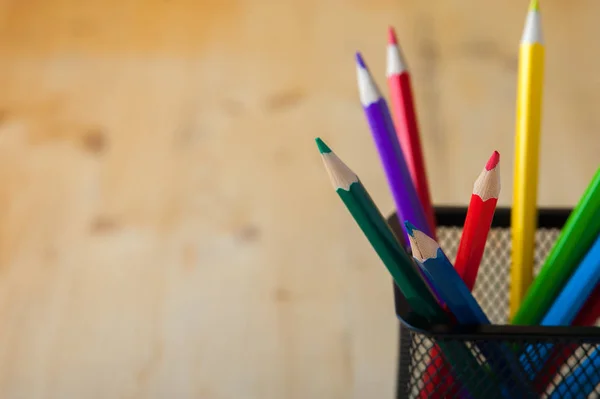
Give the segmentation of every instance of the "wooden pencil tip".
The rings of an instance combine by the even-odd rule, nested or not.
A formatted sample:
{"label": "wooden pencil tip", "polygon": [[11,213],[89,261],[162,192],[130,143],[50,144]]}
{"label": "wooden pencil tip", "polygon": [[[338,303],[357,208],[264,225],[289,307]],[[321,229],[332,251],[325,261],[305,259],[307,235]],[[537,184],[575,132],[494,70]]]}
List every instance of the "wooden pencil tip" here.
{"label": "wooden pencil tip", "polygon": [[493,153],[487,162],[485,166],[485,169],[489,171],[495,168],[498,164],[500,159],[500,153],[499,155],[498,151],[494,151]]}
{"label": "wooden pencil tip", "polygon": [[357,64],[362,68],[365,69],[367,69],[366,65],[360,52],[356,52],[355,56]]}
{"label": "wooden pencil tip", "polygon": [[531,0],[530,5],[529,11],[534,11],[538,12],[539,10],[539,0]]}
{"label": "wooden pencil tip", "polygon": [[388,44],[390,44],[397,45],[397,37],[394,29],[391,25],[388,29]]}
{"label": "wooden pencil tip", "polygon": [[419,230],[409,221],[405,221],[404,224],[406,228],[408,234],[412,237],[414,236],[414,231],[417,230]]}
{"label": "wooden pencil tip", "polygon": [[325,143],[322,139],[317,137],[315,140],[320,153],[322,154],[326,153],[330,153],[332,152],[330,148]]}

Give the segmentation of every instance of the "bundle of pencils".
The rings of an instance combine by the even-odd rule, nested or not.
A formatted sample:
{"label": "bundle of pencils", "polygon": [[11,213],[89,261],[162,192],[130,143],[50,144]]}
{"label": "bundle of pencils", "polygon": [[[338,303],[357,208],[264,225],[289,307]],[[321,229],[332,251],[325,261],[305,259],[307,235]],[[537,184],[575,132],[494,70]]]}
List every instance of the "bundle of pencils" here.
{"label": "bundle of pencils", "polygon": [[[361,53],[356,54],[358,95],[385,173],[398,218],[402,221],[400,235],[394,234],[357,175],[318,137],[317,145],[334,188],[380,258],[413,311],[411,323],[455,325],[483,325],[491,323],[473,293],[500,192],[500,153],[493,151],[474,183],[454,265],[437,242],[435,213],[432,204],[408,66],[394,30],[390,27],[387,49],[387,81],[391,102],[391,112]],[[512,249],[510,271],[510,323],[516,325],[594,325],[600,315],[600,207],[600,167],[577,204],[535,279],[533,275],[537,206],[537,190],[544,61],[544,49],[538,1],[534,0],[530,4],[521,41],[517,93],[515,156],[511,233]],[[521,353],[502,343],[481,341],[474,344],[487,360],[485,367],[478,362],[470,346],[438,340],[429,352],[430,360],[420,394],[421,398],[459,397],[464,398],[534,398],[543,393],[552,377],[572,354],[575,347],[529,346]],[[553,395],[567,394],[574,380],[593,390],[600,381],[600,372],[590,378],[589,367],[600,366],[600,352],[595,352],[555,388]]]}

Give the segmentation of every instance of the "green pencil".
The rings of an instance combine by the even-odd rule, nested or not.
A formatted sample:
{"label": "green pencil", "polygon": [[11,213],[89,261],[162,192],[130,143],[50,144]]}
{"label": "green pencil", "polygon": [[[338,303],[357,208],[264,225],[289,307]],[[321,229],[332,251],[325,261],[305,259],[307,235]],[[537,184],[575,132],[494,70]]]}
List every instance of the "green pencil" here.
{"label": "green pencil", "polygon": [[600,167],[569,217],[558,238],[546,259],[539,273],[528,290],[520,307],[511,322],[514,325],[535,325],[539,324],[570,276],[600,233]]}
{"label": "green pencil", "polygon": [[[449,324],[449,316],[440,306],[419,274],[413,261],[402,248],[375,204],[355,173],[318,137],[316,141],[324,163],[334,188],[392,276],[398,287],[409,303],[413,311],[431,323]],[[458,341],[447,341],[441,340],[437,342],[446,357],[455,366],[458,376],[466,376],[465,385],[474,398],[489,399],[501,398],[498,381],[481,366],[466,345]],[[489,390],[490,384],[495,385],[498,389],[494,390],[497,395],[490,395]]]}
{"label": "green pencil", "polygon": [[440,318],[440,313],[436,310],[439,306],[426,285],[415,269],[417,267],[409,256],[401,247],[398,241],[356,174],[341,161],[321,139],[317,137],[316,141],[324,163],[336,191],[359,226],[381,259],[410,305],[413,311],[430,322],[443,322],[447,320]]}

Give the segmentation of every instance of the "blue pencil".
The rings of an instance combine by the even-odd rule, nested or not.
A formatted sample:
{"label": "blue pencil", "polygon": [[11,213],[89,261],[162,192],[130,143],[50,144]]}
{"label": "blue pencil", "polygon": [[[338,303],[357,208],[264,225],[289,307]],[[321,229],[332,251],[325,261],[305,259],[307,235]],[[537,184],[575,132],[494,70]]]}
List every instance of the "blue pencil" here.
{"label": "blue pencil", "polygon": [[565,286],[560,294],[555,300],[552,306],[546,314],[541,324],[547,326],[562,325],[570,325],[587,299],[591,294],[600,280],[600,236],[599,236]]}
{"label": "blue pencil", "polygon": [[490,324],[489,320],[482,309],[469,290],[435,240],[430,237],[424,232],[418,229],[410,221],[405,221],[405,226],[409,236],[413,257],[421,263],[424,271],[432,282],[441,298],[447,305],[449,309],[454,315],[459,323],[465,325],[473,325]]}
{"label": "blue pencil", "polygon": [[[458,323],[462,325],[489,325],[490,321],[436,241],[418,229],[408,221],[405,221],[405,226],[409,236],[413,256],[433,285],[443,301],[447,304],[448,308],[455,317]],[[492,341],[475,343],[479,348],[498,377],[500,377],[504,385],[503,395],[508,398],[517,397],[521,398],[534,397],[534,392],[522,370],[516,357],[509,348]],[[518,384],[517,393],[509,386]]]}
{"label": "blue pencil", "polygon": [[600,367],[600,353],[597,348],[590,356],[554,389],[548,399],[585,399],[592,393],[600,382],[600,373],[597,372]]}
{"label": "blue pencil", "polygon": [[[542,321],[541,325],[546,326],[565,326],[570,325],[586,301],[593,291],[600,280],[600,237],[598,237],[590,249],[556,299]],[[525,353],[521,356],[521,361],[523,365],[530,364],[525,368],[529,370],[531,378],[535,378],[536,374],[541,370],[548,357],[551,352],[552,346],[547,344],[542,345],[537,345],[537,352],[534,345],[528,346]]]}

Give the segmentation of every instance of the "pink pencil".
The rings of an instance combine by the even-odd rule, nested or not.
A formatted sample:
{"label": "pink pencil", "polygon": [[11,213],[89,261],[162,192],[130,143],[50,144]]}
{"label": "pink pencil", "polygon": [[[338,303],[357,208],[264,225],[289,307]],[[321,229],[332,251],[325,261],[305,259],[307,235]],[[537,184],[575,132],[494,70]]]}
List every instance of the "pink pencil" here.
{"label": "pink pencil", "polygon": [[390,93],[391,107],[396,133],[420,202],[426,215],[430,230],[435,240],[436,223],[429,190],[424,160],[421,145],[417,120],[414,103],[410,77],[405,60],[399,47],[394,29],[390,26],[387,51],[387,80]]}

